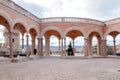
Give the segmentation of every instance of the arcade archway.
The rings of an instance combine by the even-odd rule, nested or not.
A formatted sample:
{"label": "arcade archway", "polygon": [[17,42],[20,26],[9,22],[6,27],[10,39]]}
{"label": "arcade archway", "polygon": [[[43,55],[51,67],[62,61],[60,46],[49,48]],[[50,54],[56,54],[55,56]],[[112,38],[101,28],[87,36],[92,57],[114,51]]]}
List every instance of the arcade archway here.
{"label": "arcade archway", "polygon": [[91,32],[89,35],[89,39],[88,37],[89,41],[88,46],[88,51],[90,56],[93,56],[93,45],[92,47],[93,41],[92,42],[93,38],[97,37],[96,38],[97,40],[93,43],[96,43],[96,50],[97,48],[96,52],[97,51],[96,55],[101,55],[101,43],[100,45],[101,39],[100,34],[97,32]]}

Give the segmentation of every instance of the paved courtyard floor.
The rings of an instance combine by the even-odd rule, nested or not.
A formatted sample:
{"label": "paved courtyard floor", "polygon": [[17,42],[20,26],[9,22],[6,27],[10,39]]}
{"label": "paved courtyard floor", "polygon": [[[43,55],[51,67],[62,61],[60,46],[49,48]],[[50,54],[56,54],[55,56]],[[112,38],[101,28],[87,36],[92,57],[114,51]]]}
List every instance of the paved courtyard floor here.
{"label": "paved courtyard floor", "polygon": [[24,58],[23,60],[18,60],[18,62],[16,63],[11,63],[9,59],[0,59],[0,80],[120,80],[120,59],[118,58],[66,58],[59,58],[61,57],[56,58],[52,57],[53,58],[46,57],[48,58],[43,58],[35,57],[37,58],[28,59],[28,60]]}

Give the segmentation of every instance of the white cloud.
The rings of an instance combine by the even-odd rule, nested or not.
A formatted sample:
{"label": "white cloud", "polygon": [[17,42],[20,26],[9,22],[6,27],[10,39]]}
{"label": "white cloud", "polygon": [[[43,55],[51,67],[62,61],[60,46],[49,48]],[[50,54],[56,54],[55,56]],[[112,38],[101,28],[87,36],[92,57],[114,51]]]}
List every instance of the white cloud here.
{"label": "white cloud", "polygon": [[[12,0],[14,1],[20,5],[22,4],[26,4],[26,5],[22,5],[22,7],[26,8],[27,5],[31,4],[34,4],[34,6],[36,5],[36,8],[39,10],[35,12],[33,7],[33,5],[31,6],[27,6],[29,7],[31,8],[28,8],[27,9],[31,11],[33,11],[33,13],[40,17],[65,17],[63,16],[68,17],[78,17],[91,18],[101,20],[107,20],[113,18],[119,17],[120,11],[120,4],[119,6],[120,0],[115,0],[117,1],[111,0]],[[33,10],[30,9],[33,8],[31,9],[33,9]],[[41,14],[43,15],[40,15]]]}

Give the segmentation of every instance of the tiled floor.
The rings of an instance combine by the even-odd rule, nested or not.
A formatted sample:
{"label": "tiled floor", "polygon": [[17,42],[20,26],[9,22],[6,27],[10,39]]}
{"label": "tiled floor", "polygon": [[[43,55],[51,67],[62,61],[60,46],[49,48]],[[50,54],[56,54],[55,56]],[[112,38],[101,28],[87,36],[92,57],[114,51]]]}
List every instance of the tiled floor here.
{"label": "tiled floor", "polygon": [[33,57],[32,59],[22,58],[18,58],[18,62],[16,63],[11,63],[9,59],[0,58],[0,80],[120,80],[120,59],[116,58],[64,58],[56,57],[58,58],[50,57],[52,58],[45,57],[41,58],[37,57]]}

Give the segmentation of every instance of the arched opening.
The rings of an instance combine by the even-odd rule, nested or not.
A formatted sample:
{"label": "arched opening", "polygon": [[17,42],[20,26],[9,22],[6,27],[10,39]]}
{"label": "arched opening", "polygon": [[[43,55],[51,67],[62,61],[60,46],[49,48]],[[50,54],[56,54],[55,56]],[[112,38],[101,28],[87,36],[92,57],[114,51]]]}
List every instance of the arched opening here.
{"label": "arched opening", "polygon": [[83,36],[79,36],[75,38],[74,43],[74,48],[75,56],[84,56],[84,51],[83,53],[84,48],[83,50],[84,42],[84,37]]}
{"label": "arched opening", "polygon": [[5,38],[3,34],[5,29],[6,28],[2,25],[0,25],[0,56],[2,56],[4,51],[5,53],[7,50],[7,46],[5,46]]}
{"label": "arched opening", "polygon": [[32,38],[30,34],[29,33],[25,33],[24,36],[24,49],[26,54],[32,54]]}
{"label": "arched opening", "polygon": [[43,38],[43,45],[42,43],[43,49],[43,55],[44,55],[46,51],[45,46],[46,48],[46,41],[45,43],[46,40],[44,35]]}
{"label": "arched opening", "polygon": [[4,37],[3,32],[5,28],[3,25],[0,25],[0,44],[1,44],[4,45],[2,44],[6,41],[4,41]]}
{"label": "arched opening", "polygon": [[118,49],[119,45],[119,37],[120,39],[119,35],[120,36],[118,31],[114,31],[110,32],[107,36],[107,55],[117,55],[115,54],[119,52],[119,47]]}
{"label": "arched opening", "polygon": [[93,55],[99,55],[98,50],[98,41],[96,36],[95,35],[92,39],[92,51]]}
{"label": "arched opening", "polygon": [[44,55],[49,56],[54,54],[55,56],[55,54],[60,55],[61,55],[60,50],[60,42],[61,36],[59,32],[55,30],[50,30],[44,33],[46,34],[44,34],[45,40],[45,51]]}
{"label": "arched opening", "polygon": [[37,45],[36,42],[37,44],[36,40],[37,42],[37,33],[35,29],[31,28],[29,31],[30,35],[31,35],[32,41],[31,41],[32,43],[31,47],[32,45],[32,54],[36,55],[37,53],[37,47],[36,49]]}
{"label": "arched opening", "polygon": [[89,55],[93,56],[97,56],[101,55],[101,45],[100,47],[101,43],[100,45],[101,38],[99,33],[97,32],[93,32],[89,34],[89,40],[88,47],[88,51]]}
{"label": "arched opening", "polygon": [[[83,56],[84,54],[83,54],[83,44],[84,44],[84,38],[82,32],[79,31],[78,30],[73,30],[68,32],[68,33],[66,34],[66,37],[69,37],[69,38],[66,38],[66,43],[68,44],[66,46],[67,46],[67,51],[70,48],[68,47],[71,41],[72,47],[73,48],[72,51],[73,51],[74,56]],[[66,53],[68,56],[69,52]],[[69,38],[71,38],[71,40]],[[70,40],[70,41],[69,40]],[[69,43],[69,44],[68,43]]]}
{"label": "arched opening", "polygon": [[116,49],[116,54],[115,55],[120,53],[120,34],[118,34],[115,39],[116,43],[115,49],[116,47],[115,51]]}
{"label": "arched opening", "polygon": [[60,44],[59,43],[59,39],[55,36],[51,36],[50,39],[50,55],[53,56],[60,56],[59,49]]}
{"label": "arched opening", "polygon": [[8,22],[4,17],[0,15],[0,24],[4,26],[9,32],[10,30],[10,26]]}
{"label": "arched opening", "polygon": [[[14,51],[18,53],[21,55],[21,54],[25,54],[26,53],[26,49],[25,48],[26,48],[25,43],[26,41],[25,40],[26,37],[24,36],[26,32],[25,26],[22,24],[21,23],[17,23],[14,25],[13,30],[14,33],[16,33],[17,35],[14,35],[14,37],[16,37],[15,40],[16,43],[14,43],[15,46],[13,46],[13,51]],[[18,47],[19,50],[17,51],[14,50],[15,47]],[[17,36],[17,35],[19,35]],[[18,44],[18,45],[17,45]]]}
{"label": "arched opening", "polygon": [[112,55],[113,53],[113,37],[111,35],[107,35],[107,40],[106,38],[107,42],[107,55]]}
{"label": "arched opening", "polygon": [[[0,56],[8,57],[12,57],[12,53],[11,50],[12,52],[11,47],[12,47],[10,43],[10,36],[11,38],[10,33],[10,26],[7,20],[8,19],[6,19],[2,16],[0,14]],[[14,41],[14,40],[13,39],[13,41]]]}

